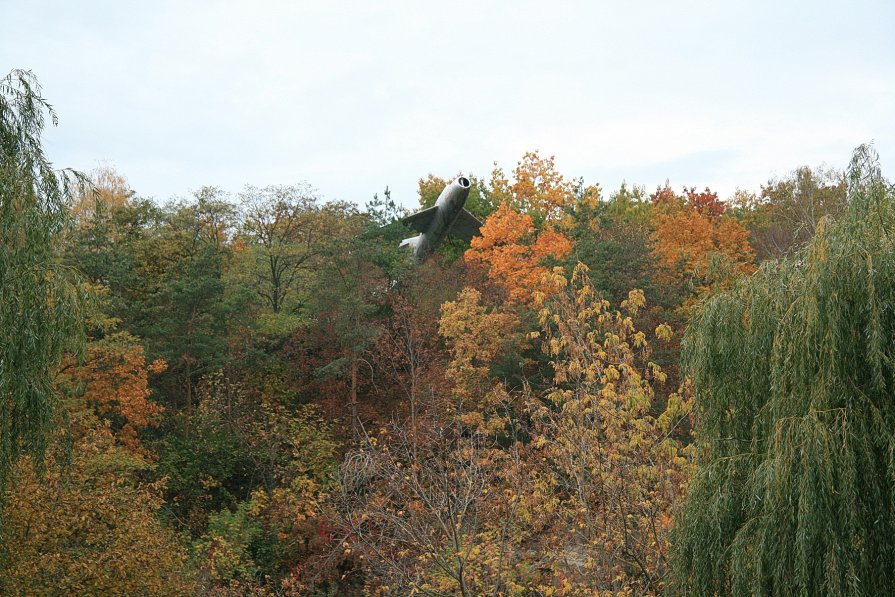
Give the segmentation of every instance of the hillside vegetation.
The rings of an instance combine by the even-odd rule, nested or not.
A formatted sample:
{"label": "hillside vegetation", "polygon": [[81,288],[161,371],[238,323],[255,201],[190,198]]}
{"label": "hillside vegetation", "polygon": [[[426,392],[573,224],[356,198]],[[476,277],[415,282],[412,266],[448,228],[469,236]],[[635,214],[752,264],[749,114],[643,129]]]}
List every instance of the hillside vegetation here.
{"label": "hillside vegetation", "polygon": [[[557,170],[553,158],[527,152],[512,169],[467,175],[474,184],[466,207],[485,223],[469,245],[451,239],[421,265],[397,244],[411,234],[387,189],[364,204],[325,201],[304,181],[291,186],[248,186],[234,195],[213,186],[164,202],[129,187],[125,174],[106,169],[87,174],[53,171],[40,139],[51,113],[32,74],[15,70],[0,88],[0,595],[656,595],[895,595],[895,386],[895,193],[881,175],[872,148],[859,147],[847,171],[806,167],[725,199],[708,188],[623,186],[609,191]],[[454,173],[420,173],[419,206],[429,207]]]}

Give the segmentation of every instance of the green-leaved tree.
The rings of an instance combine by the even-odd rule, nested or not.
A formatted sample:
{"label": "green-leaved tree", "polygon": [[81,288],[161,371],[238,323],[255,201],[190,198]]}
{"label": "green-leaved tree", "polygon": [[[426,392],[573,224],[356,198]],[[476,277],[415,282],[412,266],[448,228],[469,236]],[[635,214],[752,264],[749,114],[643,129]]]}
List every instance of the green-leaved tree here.
{"label": "green-leaved tree", "polygon": [[64,352],[78,348],[82,334],[79,293],[73,272],[60,263],[60,240],[70,225],[69,203],[74,180],[81,178],[75,172],[55,171],[43,151],[41,138],[48,115],[55,126],[57,119],[51,107],[41,95],[41,89],[34,75],[27,71],[15,70],[0,81],[0,486],[4,483],[14,461],[23,452],[40,459],[45,452],[48,434],[53,424],[56,399],[52,387],[52,375]]}
{"label": "green-leaved tree", "polygon": [[787,260],[765,264],[755,275],[741,280],[731,291],[713,297],[697,313],[683,343],[683,364],[695,384],[696,424],[700,462],[674,536],[673,561],[681,594],[705,595],[895,595],[895,317],[895,193],[881,175],[873,149],[858,147],[850,167],[848,204],[837,221],[823,220],[810,244]]}

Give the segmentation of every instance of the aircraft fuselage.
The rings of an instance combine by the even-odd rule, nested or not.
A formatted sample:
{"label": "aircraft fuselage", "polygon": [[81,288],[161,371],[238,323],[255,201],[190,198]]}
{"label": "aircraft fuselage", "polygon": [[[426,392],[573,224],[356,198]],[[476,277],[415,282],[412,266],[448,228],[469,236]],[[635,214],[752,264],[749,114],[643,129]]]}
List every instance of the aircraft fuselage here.
{"label": "aircraft fuselage", "polygon": [[415,223],[421,232],[417,237],[406,239],[402,242],[402,246],[409,245],[412,249],[414,258],[420,262],[426,259],[440,244],[455,224],[460,216],[465,213],[464,206],[470,190],[470,180],[464,177],[460,177],[444,188],[433,207],[413,215],[405,219],[405,223]]}

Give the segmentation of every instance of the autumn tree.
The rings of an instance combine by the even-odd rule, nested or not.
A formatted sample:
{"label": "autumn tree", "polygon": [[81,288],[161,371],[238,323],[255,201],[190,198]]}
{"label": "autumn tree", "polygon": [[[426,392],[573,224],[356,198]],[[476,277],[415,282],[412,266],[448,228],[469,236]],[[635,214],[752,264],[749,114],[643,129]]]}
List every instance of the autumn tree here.
{"label": "autumn tree", "polygon": [[526,153],[514,169],[512,181],[504,174],[503,170],[495,165],[491,179],[491,196],[495,205],[504,204],[518,212],[531,215],[537,222],[558,220],[573,201],[575,189],[574,183],[568,180],[556,169],[554,156],[543,158],[535,151]]}
{"label": "autumn tree", "polygon": [[[659,594],[666,585],[668,537],[674,511],[683,495],[687,477],[687,460],[670,434],[687,414],[686,404],[676,395],[658,419],[654,414],[654,385],[665,381],[664,372],[649,360],[650,349],[646,334],[635,329],[632,317],[646,304],[642,292],[633,290],[621,306],[622,310],[613,310],[588,281],[586,268],[579,263],[559,293],[539,312],[544,351],[552,358],[555,385],[539,400],[531,400],[529,407],[534,423],[532,442],[550,480],[548,494],[539,499],[557,499],[556,537],[546,540],[555,556],[555,575],[568,579],[565,594]],[[671,330],[663,324],[655,332],[666,340]]]}
{"label": "autumn tree", "polygon": [[536,294],[552,292],[551,288],[542,285],[551,265],[564,259],[572,249],[571,239],[559,228],[560,220],[575,201],[575,185],[565,180],[556,169],[552,158],[541,158],[536,152],[526,154],[515,169],[512,183],[498,167],[492,172],[491,187],[491,198],[499,208],[486,219],[479,236],[474,238],[464,257],[467,262],[486,271],[489,279],[506,292],[511,301],[525,303],[531,301]]}
{"label": "autumn tree", "polygon": [[[512,358],[521,344],[521,322],[514,314],[491,309],[482,304],[481,293],[473,288],[465,288],[454,301],[447,301],[442,305],[439,323],[439,333],[444,339],[452,356],[444,376],[453,388],[454,411],[467,426],[481,428],[505,394],[492,378],[493,368],[500,360]],[[498,426],[502,425],[502,421],[495,421]]]}
{"label": "autumn tree", "polygon": [[67,350],[77,350],[82,337],[81,302],[74,273],[61,264],[60,241],[71,223],[68,207],[76,174],[54,171],[44,152],[41,139],[47,116],[56,124],[56,115],[42,96],[39,84],[31,72],[15,70],[0,81],[0,306],[0,465],[0,488],[4,485],[8,472],[22,451],[39,461],[46,448],[48,435],[53,425],[56,399],[52,386],[52,373]]}
{"label": "autumn tree", "polygon": [[696,211],[709,217],[717,217],[723,214],[726,209],[725,203],[719,200],[716,192],[707,187],[702,191],[697,191],[695,187],[685,188],[683,193],[686,197],[686,204]]}
{"label": "autumn tree", "polygon": [[109,422],[118,440],[129,449],[139,454],[148,455],[139,438],[139,432],[148,427],[158,427],[164,408],[150,399],[149,375],[163,372],[168,365],[161,359],[149,362],[146,357],[144,349],[137,339],[126,332],[117,332],[88,343],[83,363],[68,362],[57,379],[57,384],[67,386],[101,417]]}
{"label": "autumn tree", "polygon": [[779,258],[803,246],[813,235],[821,220],[827,215],[836,216],[845,208],[847,201],[847,179],[843,173],[834,169],[801,167],[783,178],[773,179],[763,185],[759,195],[742,196],[743,217],[752,234],[753,241],[760,259]]}
{"label": "autumn tree", "polygon": [[[692,288],[693,297],[703,296],[713,289],[724,289],[736,276],[754,271],[754,254],[749,241],[749,232],[736,218],[724,214],[725,205],[717,200],[717,195],[708,189],[698,193],[693,189],[685,189],[684,195],[675,195],[667,186],[658,190],[651,198],[655,206],[654,231],[652,238],[652,253],[657,262],[666,284]],[[685,308],[693,303],[693,298],[684,302]]]}
{"label": "autumn tree", "polygon": [[533,300],[535,294],[552,292],[549,282],[545,285],[544,280],[549,268],[545,262],[563,260],[571,250],[571,241],[562,233],[548,228],[538,232],[531,215],[518,212],[503,204],[486,221],[481,230],[481,236],[473,238],[472,246],[464,256],[468,263],[482,267],[487,271],[489,279],[505,290],[510,300],[524,303]]}
{"label": "autumn tree", "polygon": [[895,254],[891,232],[895,219],[895,194],[881,176],[875,153],[865,146],[856,149],[848,176],[849,202],[839,221],[822,220],[811,243],[790,258],[763,266],[754,276],[740,280],[731,290],[716,296],[698,310],[684,342],[683,362],[694,382],[699,462],[685,507],[675,531],[673,556],[679,589],[695,594],[766,594],[880,595],[895,592],[895,573],[887,564],[894,549],[895,521],[890,514],[895,491],[892,474],[895,420],[892,400],[895,356],[893,306]]}
{"label": "autumn tree", "polygon": [[148,483],[142,478],[151,467],[145,459],[117,445],[110,431],[84,409],[76,409],[72,416],[76,429],[72,464],[63,466],[64,441],[53,442],[52,449],[56,457],[41,475],[30,458],[21,459],[15,467],[5,498],[4,521],[0,533],[4,547],[0,561],[0,593],[6,595],[115,594],[194,595],[194,586],[186,551],[177,536],[160,522],[158,514],[164,503],[161,496],[164,481]]}

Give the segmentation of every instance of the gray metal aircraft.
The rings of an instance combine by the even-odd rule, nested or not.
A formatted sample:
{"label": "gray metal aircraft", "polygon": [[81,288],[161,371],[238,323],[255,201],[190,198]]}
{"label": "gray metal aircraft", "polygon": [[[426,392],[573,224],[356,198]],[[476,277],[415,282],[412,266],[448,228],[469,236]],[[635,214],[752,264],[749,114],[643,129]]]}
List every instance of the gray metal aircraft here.
{"label": "gray metal aircraft", "polygon": [[462,176],[446,186],[439,196],[434,206],[411,215],[401,220],[404,224],[421,233],[417,236],[405,239],[401,243],[400,247],[409,246],[416,261],[421,262],[431,255],[448,233],[467,242],[479,233],[482,223],[463,207],[471,187],[470,180]]}

